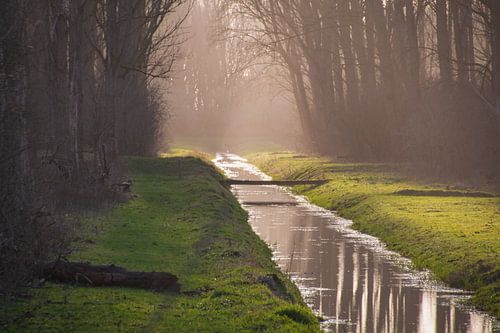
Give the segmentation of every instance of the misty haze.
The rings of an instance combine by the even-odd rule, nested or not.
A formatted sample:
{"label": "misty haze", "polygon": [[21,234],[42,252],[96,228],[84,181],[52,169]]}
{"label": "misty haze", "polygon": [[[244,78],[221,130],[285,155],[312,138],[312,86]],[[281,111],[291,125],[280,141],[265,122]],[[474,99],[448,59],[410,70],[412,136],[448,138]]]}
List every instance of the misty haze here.
{"label": "misty haze", "polygon": [[3,0],[0,11],[0,332],[333,332],[500,333],[500,0]]}

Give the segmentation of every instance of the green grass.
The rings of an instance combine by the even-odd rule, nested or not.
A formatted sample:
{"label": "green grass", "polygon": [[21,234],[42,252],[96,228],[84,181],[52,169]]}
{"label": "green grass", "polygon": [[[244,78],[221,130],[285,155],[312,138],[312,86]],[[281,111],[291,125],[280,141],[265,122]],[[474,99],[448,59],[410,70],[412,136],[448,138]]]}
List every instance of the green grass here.
{"label": "green grass", "polygon": [[[7,332],[242,332],[319,332],[318,320],[304,304],[296,287],[280,272],[272,261],[270,249],[251,230],[246,215],[228,189],[221,186],[222,175],[200,158],[186,157],[185,153],[178,152],[164,158],[129,158],[128,166],[136,198],[116,208],[108,215],[82,221],[82,230],[92,231],[75,244],[76,251],[70,259],[98,264],[114,263],[131,270],[166,271],[177,275],[182,286],[181,294],[165,293],[123,288],[99,288],[53,284],[48,284],[42,288],[28,290],[31,296],[1,304],[0,331]],[[267,283],[271,278],[275,283]]]}
{"label": "green grass", "polygon": [[446,197],[397,195],[395,192],[408,189],[424,191],[435,190],[446,190],[446,186],[427,184],[409,180],[387,165],[375,164],[337,164],[326,158],[300,156],[292,153],[266,153],[249,155],[250,161],[276,179],[329,179],[328,183],[318,187],[298,186],[293,189],[299,193],[306,196],[314,203],[325,208],[336,211],[342,216],[353,220],[353,227],[361,231],[378,237],[392,249],[411,259],[417,268],[428,268],[439,278],[453,286],[475,291],[472,301],[476,306],[500,318],[500,198],[479,198],[463,196],[450,196]]}

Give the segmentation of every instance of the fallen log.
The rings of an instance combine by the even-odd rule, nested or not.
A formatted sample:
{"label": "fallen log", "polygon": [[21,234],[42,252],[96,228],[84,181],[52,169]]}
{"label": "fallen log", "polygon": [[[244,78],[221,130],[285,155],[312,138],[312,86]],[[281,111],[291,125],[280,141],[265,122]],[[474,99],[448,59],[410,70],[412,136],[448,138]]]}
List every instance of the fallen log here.
{"label": "fallen log", "polygon": [[271,185],[286,186],[309,185],[315,185],[319,186],[324,184],[328,182],[328,180],[279,180],[275,181],[273,180],[269,181],[265,180],[237,180],[229,179],[224,182],[228,185]]}
{"label": "fallen log", "polygon": [[139,272],[129,271],[124,268],[113,265],[91,265],[87,263],[73,263],[65,261],[58,261],[45,265],[43,272],[44,278],[48,280],[65,283],[78,283],[87,284],[93,286],[111,286],[135,288],[156,290],[160,291],[167,290],[177,292],[181,291],[178,283],[178,279],[175,275],[165,272]]}
{"label": "fallen log", "polygon": [[245,201],[240,203],[243,205],[252,206],[297,206],[299,202],[293,201]]}

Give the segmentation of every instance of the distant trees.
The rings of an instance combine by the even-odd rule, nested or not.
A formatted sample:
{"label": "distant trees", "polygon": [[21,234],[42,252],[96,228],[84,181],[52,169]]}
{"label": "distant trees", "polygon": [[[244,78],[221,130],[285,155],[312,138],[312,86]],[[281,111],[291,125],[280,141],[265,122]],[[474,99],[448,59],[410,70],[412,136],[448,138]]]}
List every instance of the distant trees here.
{"label": "distant trees", "polygon": [[[235,38],[225,38],[224,30],[228,27],[242,31],[248,28],[245,23],[228,15],[219,15],[224,5],[224,0],[199,0],[194,3],[186,23],[189,28],[186,32],[187,39],[183,46],[176,68],[178,74],[172,88],[175,108],[179,116],[176,120],[178,125],[188,132],[196,135],[215,138],[223,133],[230,117],[235,115],[235,108],[241,105],[246,96],[256,93],[254,79],[262,64],[256,64],[257,55],[250,53],[256,50],[248,47],[247,43]],[[254,103],[259,96],[252,96]]]}
{"label": "distant trees", "polygon": [[154,153],[162,110],[153,79],[168,77],[177,53],[177,31],[185,16],[173,13],[186,1],[182,0],[56,0],[52,1],[6,0],[0,6],[0,281],[2,290],[9,282],[18,283],[32,275],[37,264],[63,245],[67,232],[55,216],[62,211],[95,203],[113,195],[112,184],[119,175],[115,163],[119,155],[148,155]]}
{"label": "distant trees", "polygon": [[499,2],[493,0],[306,0],[225,0],[220,8],[230,18],[248,22],[246,29],[227,27],[227,37],[245,41],[254,49],[253,54],[269,59],[288,73],[288,85],[295,102],[308,143],[308,149],[320,153],[366,160],[410,162],[419,168],[435,173],[491,177],[498,173],[500,132],[499,82],[500,72]]}

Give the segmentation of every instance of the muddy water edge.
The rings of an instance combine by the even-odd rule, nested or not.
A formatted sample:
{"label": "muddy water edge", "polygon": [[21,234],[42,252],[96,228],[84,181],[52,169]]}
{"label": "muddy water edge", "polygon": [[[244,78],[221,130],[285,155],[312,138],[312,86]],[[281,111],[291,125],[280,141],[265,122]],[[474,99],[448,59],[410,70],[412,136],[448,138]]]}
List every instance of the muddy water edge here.
{"label": "muddy water edge", "polygon": [[[340,218],[333,213],[310,203],[304,198],[294,195],[285,188],[278,186],[256,185],[232,185],[232,191],[249,214],[249,222],[254,230],[272,249],[276,263],[296,283],[308,305],[323,319],[324,331],[337,332],[463,332],[480,333],[500,332],[500,324],[487,315],[461,305],[470,295],[464,291],[450,288],[431,278],[430,273],[413,270],[410,261],[386,249],[378,239],[352,230],[350,221]],[[214,162],[230,179],[247,180],[267,180],[271,179],[241,157],[231,154],[218,154]]]}

